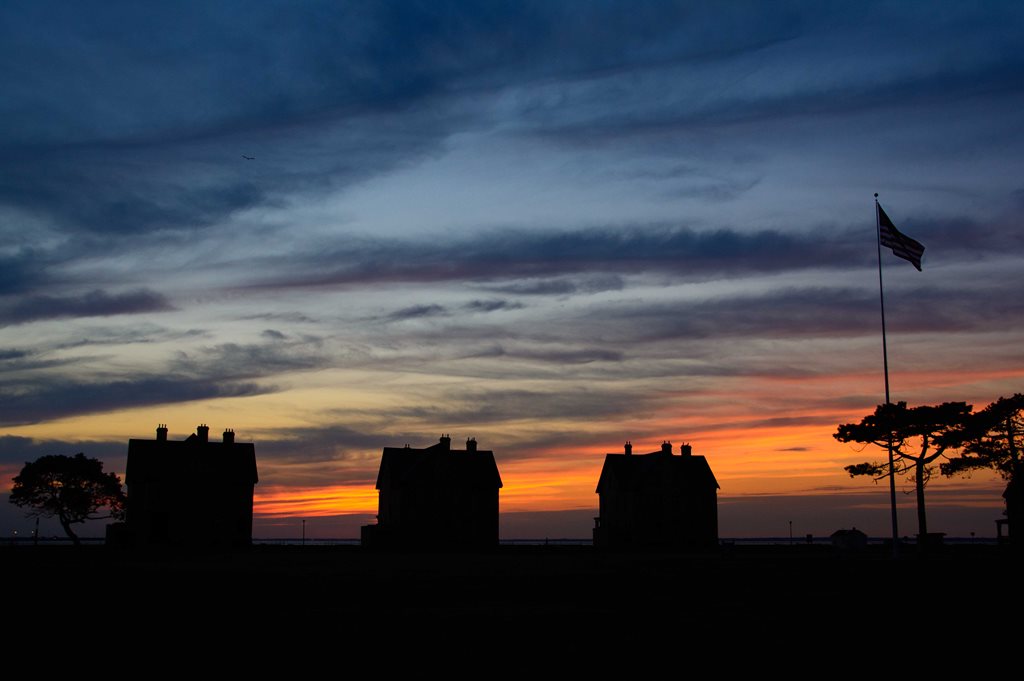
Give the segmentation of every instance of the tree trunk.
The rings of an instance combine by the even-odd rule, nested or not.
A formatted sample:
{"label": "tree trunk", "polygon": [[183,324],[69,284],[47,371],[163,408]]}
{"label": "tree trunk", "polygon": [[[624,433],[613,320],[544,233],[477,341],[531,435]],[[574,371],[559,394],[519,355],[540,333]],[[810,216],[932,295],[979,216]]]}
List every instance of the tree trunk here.
{"label": "tree trunk", "polygon": [[915,462],[915,482],[919,531],[918,536],[918,542],[922,543],[927,541],[927,527],[924,490],[925,486],[925,464],[922,457]]}
{"label": "tree trunk", "polygon": [[77,547],[81,545],[79,537],[75,534],[71,527],[71,523],[67,520],[62,517],[59,519],[62,527],[75,546]]}

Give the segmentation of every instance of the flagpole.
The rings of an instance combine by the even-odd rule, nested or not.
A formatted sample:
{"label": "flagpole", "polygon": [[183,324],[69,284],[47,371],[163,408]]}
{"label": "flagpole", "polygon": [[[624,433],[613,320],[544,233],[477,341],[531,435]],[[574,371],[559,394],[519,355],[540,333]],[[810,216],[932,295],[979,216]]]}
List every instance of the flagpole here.
{"label": "flagpole", "polygon": [[[883,344],[883,359],[885,394],[885,405],[891,404],[888,364],[886,330],[884,306],[884,293],[882,273],[881,244],[881,235],[878,194],[875,193],[876,234],[878,258],[882,336]],[[888,444],[888,456],[892,534],[893,552],[895,558],[898,554],[898,525],[896,499],[895,474],[892,438],[890,434]]]}

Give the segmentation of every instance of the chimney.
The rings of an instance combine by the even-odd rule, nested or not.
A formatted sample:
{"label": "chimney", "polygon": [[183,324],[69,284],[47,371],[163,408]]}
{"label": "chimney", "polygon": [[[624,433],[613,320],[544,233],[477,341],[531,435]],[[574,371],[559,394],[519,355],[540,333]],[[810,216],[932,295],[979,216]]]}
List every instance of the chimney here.
{"label": "chimney", "polygon": [[166,441],[167,439],[168,429],[166,424],[158,424],[156,431],[156,441]]}
{"label": "chimney", "polygon": [[624,452],[626,456],[631,456],[632,452],[632,445],[630,441],[626,441],[624,445]]}
{"label": "chimney", "polygon": [[680,448],[682,456],[686,457],[691,456],[692,452],[690,444],[683,444]]}
{"label": "chimney", "polygon": [[663,454],[672,455],[672,446],[670,442],[666,440],[662,443],[661,447],[661,451]]}
{"label": "chimney", "polygon": [[226,444],[233,444],[235,440],[235,434],[233,430],[229,428],[223,432],[223,442]]}
{"label": "chimney", "polygon": [[208,442],[209,436],[209,427],[205,424],[200,424],[196,430],[196,434],[199,441],[204,443]]}
{"label": "chimney", "polygon": [[473,438],[469,438],[466,442],[466,451],[473,452],[477,451],[477,441]]}
{"label": "chimney", "polygon": [[443,450],[450,450],[451,446],[451,440],[450,435],[444,434],[440,438],[439,442]]}

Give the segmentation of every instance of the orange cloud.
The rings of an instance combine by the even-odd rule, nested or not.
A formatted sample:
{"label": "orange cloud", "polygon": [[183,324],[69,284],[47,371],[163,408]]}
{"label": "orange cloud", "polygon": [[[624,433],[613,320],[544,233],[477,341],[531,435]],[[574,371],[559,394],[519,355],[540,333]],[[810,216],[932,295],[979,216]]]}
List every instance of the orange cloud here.
{"label": "orange cloud", "polygon": [[355,513],[376,513],[377,505],[377,493],[373,486],[353,486],[339,485],[335,486],[304,488],[295,488],[278,486],[257,488],[254,500],[254,515],[265,518],[313,517]]}

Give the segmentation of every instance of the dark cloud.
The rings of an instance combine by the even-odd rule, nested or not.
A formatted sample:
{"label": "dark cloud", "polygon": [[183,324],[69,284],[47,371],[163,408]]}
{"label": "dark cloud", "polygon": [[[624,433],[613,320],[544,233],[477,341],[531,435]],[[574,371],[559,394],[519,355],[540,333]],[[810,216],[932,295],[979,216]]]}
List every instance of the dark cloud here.
{"label": "dark cloud", "polygon": [[98,413],[120,409],[225,397],[235,397],[260,394],[272,391],[270,387],[235,381],[219,383],[204,379],[193,378],[145,376],[133,379],[88,383],[57,378],[48,380],[38,376],[31,386],[6,385],[0,388],[0,401],[5,405],[0,414],[0,427],[36,423],[79,414]]}
{"label": "dark cloud", "polygon": [[[6,75],[0,136],[0,201],[52,217],[63,230],[121,235],[207,227],[251,206],[279,205],[284,195],[348,184],[432,151],[453,132],[482,121],[465,102],[514,89],[521,104],[505,114],[533,131],[588,140],[674,126],[721,125],[754,118],[810,115],[1021,89],[1020,10],[1004,4],[995,12],[963,5],[934,16],[882,3],[865,12],[800,3],[744,4],[731,10],[685,3],[603,3],[581,10],[570,3],[494,1],[483,6],[455,1],[398,5],[266,2],[261,4],[188,2],[148,11],[118,1],[87,9],[75,5],[3,7],[0,25],[0,67]],[[842,45],[873,45],[894,63],[885,71],[869,68],[861,49],[834,50],[847,55],[828,69],[794,69],[790,47],[798,42],[812,58],[825,29]],[[744,191],[755,180],[722,179],[685,190],[720,200]],[[896,46],[910,43],[932,59],[907,58]],[[307,133],[320,135],[320,144],[310,145]]]}
{"label": "dark cloud", "polygon": [[332,361],[321,353],[316,341],[299,341],[284,343],[276,339],[266,344],[246,344],[228,343],[186,351],[180,351],[169,368],[176,374],[192,375],[216,382],[264,377],[283,372],[310,370],[328,365]]}
{"label": "dark cloud", "polygon": [[611,290],[622,290],[625,285],[623,279],[616,275],[591,275],[593,276],[552,278],[548,279],[528,279],[489,286],[489,290],[518,295],[568,295],[576,293],[594,293]]}
{"label": "dark cloud", "polygon": [[100,327],[80,330],[82,336],[72,341],[61,343],[54,348],[63,349],[101,345],[147,344],[173,341],[182,341],[207,337],[211,335],[209,331],[202,329],[188,329],[181,331],[166,328],[151,324],[142,324],[128,328],[104,328]]}
{"label": "dark cloud", "polygon": [[267,338],[274,341],[279,340],[286,340],[287,336],[281,332],[273,329],[267,329],[260,333],[262,337]]}
{"label": "dark cloud", "polygon": [[435,304],[419,305],[412,306],[398,310],[388,315],[387,319],[394,321],[447,315],[448,313],[445,307]]}
{"label": "dark cloud", "polygon": [[[9,74],[0,113],[6,124],[0,134],[0,202],[47,216],[63,231],[123,235],[209,227],[244,209],[279,204],[283,193],[316,191],[362,178],[435,148],[464,119],[450,102],[452,83],[506,63],[510,54],[533,59],[531,50],[499,48],[532,44],[540,35],[529,29],[533,12],[511,7],[478,10],[457,4],[448,8],[311,5],[300,11],[286,4],[268,3],[256,8],[186,4],[174,12],[140,12],[132,6],[114,3],[85,12],[66,6],[40,16],[32,8],[4,9],[0,29],[0,69]],[[311,148],[306,134],[318,134],[320,142]]]}
{"label": "dark cloud", "polygon": [[[638,451],[653,451],[658,449],[658,444],[664,440],[665,434],[660,426],[646,426],[642,417],[658,407],[658,401],[647,396],[641,396],[638,407],[641,418],[637,418],[637,413],[626,412],[617,414],[610,411],[605,414],[594,417],[582,415],[575,427],[538,428],[530,431],[517,433],[513,439],[505,439],[495,446],[495,453],[500,465],[505,461],[545,458],[550,459],[552,450],[565,452],[569,456],[576,454],[583,448],[602,449],[606,452],[621,452],[623,440],[630,439],[637,445]],[[607,431],[595,426],[595,421],[625,417],[631,420],[629,424],[615,428],[615,433],[610,435]],[[603,456],[598,454],[593,461],[596,482]],[[645,446],[637,441],[650,443]]]}
{"label": "dark cloud", "polygon": [[729,424],[709,425],[706,430],[715,430],[719,429],[728,430],[737,429],[784,428],[806,426],[822,426],[826,428],[832,427],[832,422],[829,417],[820,415],[812,416],[782,416],[741,421],[736,421]]}
{"label": "dark cloud", "polygon": [[324,249],[294,259],[290,269],[303,274],[284,275],[257,285],[261,287],[348,286],[382,282],[418,282],[460,280],[487,281],[524,277],[526,281],[495,285],[491,290],[520,294],[567,294],[580,291],[614,290],[622,287],[622,279],[617,275],[574,280],[563,277],[567,273],[600,271],[617,273],[666,272],[682,278],[701,279],[729,274],[764,273],[826,266],[846,268],[867,265],[871,261],[869,249],[863,248],[863,235],[837,231],[789,234],[773,230],[746,232],[726,229],[703,231],[681,228],[654,227],[646,228],[600,229],[549,233],[514,231],[483,233],[459,242],[427,243],[364,240],[357,243],[348,238],[343,249]]}
{"label": "dark cloud", "polygon": [[657,400],[657,396],[638,390],[586,389],[574,387],[548,391],[508,390],[469,391],[450,403],[398,410],[395,415],[435,423],[440,427],[449,427],[444,424],[470,424],[475,428],[481,428],[488,424],[525,419],[596,419],[640,412]]}
{"label": "dark cloud", "polygon": [[1009,281],[1003,280],[1000,285],[992,286],[983,291],[967,286],[958,289],[939,286],[932,288],[916,288],[900,292],[898,299],[891,292],[886,295],[886,314],[888,324],[891,318],[896,330],[907,332],[953,332],[978,331],[987,332],[1020,329],[1024,321],[1024,302],[1010,293],[1012,286]]}
{"label": "dark cloud", "polygon": [[506,356],[559,364],[587,364],[593,362],[620,362],[624,360],[624,352],[595,348],[585,348],[583,349],[519,349],[504,352]]}
{"label": "dark cloud", "polygon": [[[58,233],[125,238],[212,228],[252,207],[277,206],[342,187],[433,153],[453,132],[495,122],[466,102],[514,90],[519,105],[502,113],[533,132],[588,140],[679,126],[730,124],[738,119],[814,114],[939,97],[1020,89],[1019,11],[1005,6],[995,13],[964,7],[933,17],[883,4],[866,13],[797,3],[744,4],[741,11],[674,3],[646,5],[639,11],[629,2],[600,3],[581,11],[567,3],[499,2],[480,7],[455,1],[393,6],[263,3],[258,7],[196,3],[146,13],[121,2],[86,11],[71,4],[50,10],[4,7],[0,30],[0,65],[9,76],[0,110],[0,202],[49,218]],[[567,271],[664,268],[670,256],[692,270],[741,271],[755,262],[741,251],[716,264],[714,241],[726,247],[729,233],[630,234],[598,229],[589,240],[583,232],[542,237],[486,235],[464,259],[438,245],[366,243],[287,261],[326,275],[282,275],[269,282],[285,285],[344,285],[362,282],[531,277],[539,292],[570,294],[575,284],[549,280]],[[910,40],[937,60],[899,59],[899,69],[884,74],[843,60],[842,76],[794,68],[789,45],[820,33],[839,28],[841,43],[895,45]],[[758,179],[745,175],[702,179],[675,192],[723,201],[755,186]],[[0,292],[28,290],[44,272],[28,256],[5,256],[0,263]],[[830,259],[798,238],[792,260],[784,244],[760,244],[766,259],[781,258],[781,265],[752,268],[772,272],[798,262],[840,263],[851,251]],[[947,57],[948,43],[965,40],[961,22],[988,38],[972,38],[957,60]],[[750,247],[770,233],[746,233],[732,245]],[[744,56],[754,63],[751,74],[730,70]],[[862,40],[875,34],[899,36],[899,41]],[[689,173],[689,166],[676,166],[665,178]],[[606,252],[618,237],[623,253]],[[765,87],[776,75],[787,87]],[[664,245],[664,259],[652,252]]]}
{"label": "dark cloud", "polygon": [[[0,403],[5,404],[0,414],[0,426],[33,423],[86,413],[97,413],[141,406],[150,406],[224,397],[235,397],[263,394],[277,390],[274,386],[256,384],[251,381],[283,372],[308,370],[328,365],[331,360],[321,354],[316,339],[291,342],[276,340],[266,344],[239,344],[229,343],[178,352],[163,374],[148,372],[144,375],[114,380],[69,379],[61,375],[35,374],[29,382],[10,380],[0,388]],[[18,367],[16,358],[12,370],[38,367]]]}
{"label": "dark cloud", "polygon": [[[830,82],[809,82],[800,87],[768,93],[757,87],[744,92],[715,92],[714,72],[705,74],[710,91],[692,91],[693,97],[658,100],[658,92],[672,92],[675,80],[690,74],[669,69],[650,79],[655,83],[649,91],[638,91],[627,82],[583,83],[576,94],[561,93],[561,100],[555,100],[552,93],[537,93],[519,113],[522,124],[547,141],[590,147],[629,140],[691,133],[695,130],[725,130],[741,125],[758,125],[781,121],[815,121],[877,112],[889,116],[923,107],[949,105],[951,92],[962,94],[961,106],[989,109],[992,97],[1010,98],[1021,95],[1019,79],[1024,70],[1024,61],[1017,57],[1014,64],[982,63],[956,74],[942,69],[929,74],[909,73],[893,78],[848,83]],[[691,194],[684,191],[679,195],[703,196],[717,201],[735,197],[755,186],[757,182],[710,183]],[[633,90],[637,106],[616,108],[614,101],[623,89]],[[781,62],[774,65],[780,78],[789,78],[791,63]],[[762,69],[757,65],[747,66],[750,75]]]}
{"label": "dark cloud", "polygon": [[[419,304],[400,309],[389,314],[384,318],[390,321],[397,321],[433,317],[449,317],[454,313],[447,307],[436,304]],[[522,304],[504,300],[473,300],[458,307],[458,309],[476,313],[486,313],[504,310],[511,310],[524,308]]]}
{"label": "dark cloud", "polygon": [[341,427],[328,427],[275,434],[273,439],[257,438],[257,450],[261,465],[261,480],[273,481],[273,484],[304,487],[318,487],[340,485],[360,485],[372,490],[378,472],[381,448],[385,446],[400,446],[409,442],[418,442],[422,437],[384,433],[366,434]]}
{"label": "dark cloud", "polygon": [[302,313],[294,312],[282,312],[280,313],[264,313],[239,317],[243,320],[263,320],[275,322],[284,322],[293,324],[306,323],[316,323],[318,320]]}
{"label": "dark cloud", "polygon": [[492,312],[496,311],[521,309],[525,306],[520,303],[512,302],[505,300],[474,300],[463,305],[463,309],[473,312]]}
{"label": "dark cloud", "polygon": [[578,286],[573,282],[567,279],[546,279],[542,280],[532,280],[520,281],[493,287],[494,290],[506,293],[521,295],[568,295],[578,291]]}
{"label": "dark cloud", "polygon": [[823,336],[848,335],[854,328],[864,333],[877,331],[877,303],[868,292],[852,289],[800,288],[774,291],[758,295],[744,295],[718,299],[658,304],[639,304],[601,309],[596,316],[613,335],[626,334],[635,340],[697,339],[730,337]]}
{"label": "dark cloud", "polygon": [[983,221],[967,216],[902,216],[895,218],[890,215],[893,220],[899,219],[898,228],[908,234],[914,235],[926,245],[925,263],[938,261],[951,262],[961,262],[965,256],[975,258],[996,254],[1019,253],[1024,249],[1024,233],[1000,220]]}
{"label": "dark cloud", "polygon": [[175,309],[163,295],[149,290],[141,290],[118,294],[111,294],[101,290],[96,290],[80,296],[57,297],[53,296],[34,296],[20,299],[5,305],[0,302],[0,324],[20,324],[37,320],[70,317],[108,316],[154,312],[163,312]]}
{"label": "dark cloud", "polygon": [[[1002,4],[997,12],[963,6],[947,15],[922,19],[914,4],[877,3],[871,12],[851,13],[848,8],[789,4],[774,18],[765,17],[768,6],[745,8],[747,36],[758,35],[745,48],[704,60],[691,60],[678,53],[658,62],[632,64],[632,68],[575,76],[564,71],[556,82],[522,93],[518,120],[540,135],[589,146],[626,137],[719,129],[743,123],[842,116],[874,110],[890,114],[911,108],[948,107],[950,102],[976,99],[986,111],[992,97],[1020,94],[1024,60],[1013,47],[1024,36],[1021,9]],[[706,19],[711,36],[730,22],[730,12],[718,11],[698,18],[688,29]],[[794,69],[793,56],[799,52],[802,60],[817,60],[826,67],[812,70]],[[917,47],[912,54],[898,48],[909,40]],[[831,43],[822,45],[817,36],[829,34]],[[687,36],[694,45],[707,44],[696,36]],[[672,36],[673,30],[656,31],[658,36]],[[874,68],[880,60],[886,65],[883,73]],[[865,43],[875,46],[869,51],[858,47]]]}
{"label": "dark cloud", "polygon": [[[141,238],[169,240],[179,247],[251,208],[281,208],[301,195],[306,201],[432,152],[461,118],[455,113],[427,110],[418,113],[318,121],[271,130],[223,131],[207,136],[149,140],[127,144],[109,143],[84,146],[59,146],[55,149],[10,149],[0,160],[0,202],[43,218],[53,231],[79,239],[105,239],[96,250],[142,247]],[[240,148],[260,155],[254,162],[241,158]],[[315,137],[318,141],[313,149],[307,148]]]}
{"label": "dark cloud", "polygon": [[[760,295],[750,294],[706,300],[665,303],[618,303],[587,308],[567,325],[577,330],[586,329],[589,337],[610,344],[689,339],[738,338],[854,337],[879,333],[879,307],[877,291],[846,288],[807,287],[778,289]],[[1020,328],[1024,314],[1024,303],[1014,296],[982,295],[970,289],[924,288],[890,293],[885,303],[890,332],[911,333],[981,330],[990,331]]]}
{"label": "dark cloud", "polygon": [[[318,463],[357,458],[365,451],[379,449],[384,446],[401,446],[384,444],[392,439],[408,442],[411,435],[407,433],[370,433],[339,425],[317,427],[286,429],[278,429],[266,434],[268,438],[260,438],[260,455],[280,462],[291,461],[302,463]],[[335,484],[323,480],[321,484]]]}
{"label": "dark cloud", "polygon": [[717,202],[726,202],[736,198],[754,188],[760,182],[760,178],[749,180],[728,180],[718,179],[704,180],[682,187],[678,187],[667,190],[665,195],[690,198],[700,198]]}
{"label": "dark cloud", "polygon": [[72,365],[82,361],[81,358],[55,358],[44,352],[30,351],[24,351],[13,349],[0,350],[0,373],[17,374],[21,372]]}
{"label": "dark cloud", "polygon": [[0,463],[14,464],[33,461],[42,456],[49,455],[73,455],[80,452],[103,461],[107,471],[116,470],[123,471],[127,448],[127,437],[122,442],[98,441],[75,441],[43,440],[24,437],[6,435],[0,437]]}
{"label": "dark cloud", "polygon": [[[255,438],[261,467],[261,480],[290,486],[317,487],[347,484],[374,486],[380,462],[380,454],[383,446],[400,447],[406,444],[419,447],[428,446],[437,441],[435,435],[426,435],[420,432],[380,428],[371,432],[338,425],[320,427],[288,429],[277,429]],[[274,475],[277,470],[287,471],[279,479]],[[438,424],[439,430],[446,424]]]}
{"label": "dark cloud", "polygon": [[[106,149],[101,157],[99,149],[63,149],[56,153],[33,151],[12,152],[0,165],[18,166],[20,173],[5,173],[0,183],[0,201],[50,217],[57,224],[67,229],[118,236],[172,229],[195,229],[209,226],[244,208],[271,202],[264,189],[252,182],[226,176],[201,176],[192,178],[186,187],[154,170],[152,163],[146,163],[144,156],[172,153],[159,148],[141,149]],[[186,165],[182,159],[167,156],[160,165],[168,172]]]}
{"label": "dark cloud", "polygon": [[454,1],[398,5],[307,3],[299,10],[289,3],[178,3],[173,10],[143,11],[129,3],[113,2],[87,11],[75,6],[5,8],[0,30],[0,64],[19,65],[7,87],[9,105],[0,110],[8,124],[2,141],[28,143],[102,140],[127,135],[135,139],[171,134],[196,135],[247,125],[268,125],[340,110],[348,114],[391,111],[449,92],[472,91],[568,74],[576,78],[668,62],[699,62],[754,50],[795,36],[801,18],[787,7],[747,8],[757,19],[685,5],[662,4],[638,11],[628,2],[602,3],[581,13],[571,5],[541,2],[493,2],[480,6]]}

